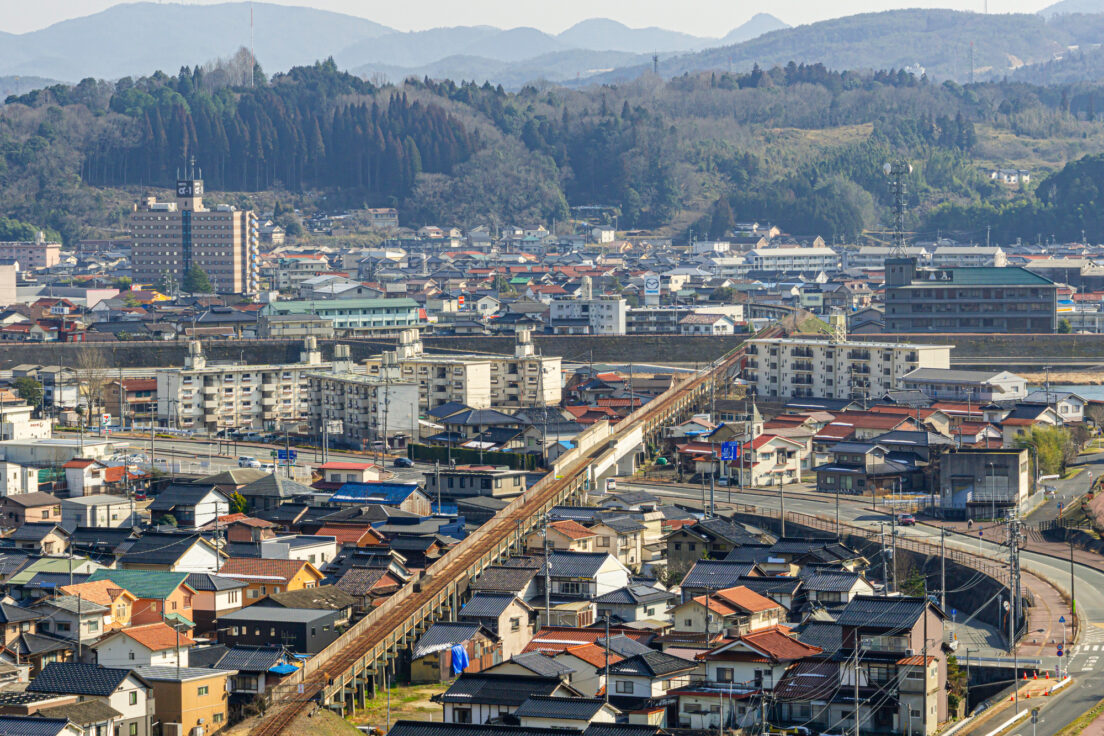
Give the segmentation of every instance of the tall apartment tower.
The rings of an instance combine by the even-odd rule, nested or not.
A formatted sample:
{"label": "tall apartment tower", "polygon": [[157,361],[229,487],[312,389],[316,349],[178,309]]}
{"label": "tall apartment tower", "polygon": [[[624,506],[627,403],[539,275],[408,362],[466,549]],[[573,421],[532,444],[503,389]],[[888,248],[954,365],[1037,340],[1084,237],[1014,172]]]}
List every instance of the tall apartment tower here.
{"label": "tall apartment tower", "polygon": [[186,178],[177,181],[175,202],[159,202],[152,196],[137,205],[131,219],[132,245],[132,271],[135,282],[152,283],[167,274],[178,287],[186,272],[194,265],[204,270],[216,292],[222,293],[248,294],[257,292],[258,222],[253,210],[242,211],[230,205],[217,205],[212,211],[203,205],[203,180],[195,176],[194,166]]}

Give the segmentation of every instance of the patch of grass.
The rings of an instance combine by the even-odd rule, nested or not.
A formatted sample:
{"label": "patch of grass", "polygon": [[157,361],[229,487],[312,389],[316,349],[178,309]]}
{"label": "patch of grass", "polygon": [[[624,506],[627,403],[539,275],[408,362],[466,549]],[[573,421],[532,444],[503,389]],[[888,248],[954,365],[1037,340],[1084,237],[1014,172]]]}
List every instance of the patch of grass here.
{"label": "patch of grass", "polygon": [[1104,714],[1104,700],[1102,700],[1079,717],[1055,734],[1055,736],[1073,736],[1083,733],[1092,723],[1096,718]]}
{"label": "patch of grass", "polygon": [[[444,692],[448,688],[448,684],[428,684],[424,685],[396,686],[391,689],[390,708],[390,719],[392,724],[397,720],[401,719],[429,721],[435,718],[440,719],[442,712],[441,706],[430,701],[431,696]],[[363,711],[358,710],[351,718],[352,722],[359,725],[372,725],[386,731],[387,713],[387,698],[386,691],[380,690],[375,698],[368,701],[367,706]]]}
{"label": "patch of grass", "polygon": [[1061,477],[1063,480],[1067,480],[1076,477],[1087,469],[1083,466],[1076,466],[1074,467],[1067,467],[1065,471]]}

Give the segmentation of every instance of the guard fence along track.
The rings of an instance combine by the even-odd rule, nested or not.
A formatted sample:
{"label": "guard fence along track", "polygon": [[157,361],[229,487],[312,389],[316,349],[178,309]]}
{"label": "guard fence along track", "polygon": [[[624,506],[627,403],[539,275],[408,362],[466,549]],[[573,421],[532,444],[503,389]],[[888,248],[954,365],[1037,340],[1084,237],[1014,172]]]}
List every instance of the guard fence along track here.
{"label": "guard fence along track", "polygon": [[[264,719],[251,733],[261,736],[277,736],[306,709],[340,700],[363,698],[384,678],[390,661],[401,650],[413,645],[419,633],[443,613],[457,610],[465,583],[487,567],[522,549],[525,537],[539,526],[541,517],[553,507],[586,492],[593,464],[618,458],[617,441],[639,430],[643,438],[656,434],[674,417],[685,415],[706,398],[712,382],[723,383],[744,357],[743,344],[692,378],[680,382],[614,426],[601,423],[579,435],[577,447],[562,456],[542,479],[398,592],[356,624],[269,693]],[[755,337],[772,337],[781,333],[780,327],[772,326],[758,332]]]}

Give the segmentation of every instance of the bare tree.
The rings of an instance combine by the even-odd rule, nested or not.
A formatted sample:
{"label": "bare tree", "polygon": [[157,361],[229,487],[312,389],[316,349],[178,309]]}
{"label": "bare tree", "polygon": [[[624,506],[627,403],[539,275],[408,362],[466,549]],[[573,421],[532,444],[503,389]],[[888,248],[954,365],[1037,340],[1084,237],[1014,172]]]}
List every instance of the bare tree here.
{"label": "bare tree", "polygon": [[77,353],[76,364],[73,370],[78,386],[78,390],[81,401],[86,407],[86,423],[91,422],[93,416],[98,415],[98,409],[103,407],[104,389],[109,377],[109,364],[108,357],[103,349],[98,346],[86,344],[81,347]]}

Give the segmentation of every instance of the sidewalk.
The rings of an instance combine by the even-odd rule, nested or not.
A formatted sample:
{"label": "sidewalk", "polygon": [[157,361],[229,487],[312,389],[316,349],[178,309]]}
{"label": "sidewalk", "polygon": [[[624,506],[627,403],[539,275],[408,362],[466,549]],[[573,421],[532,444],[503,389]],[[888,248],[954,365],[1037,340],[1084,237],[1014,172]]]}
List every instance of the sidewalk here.
{"label": "sidewalk", "polygon": [[[1072,645],[1072,629],[1068,626],[1073,620],[1068,604],[1054,585],[1025,569],[1020,571],[1023,588],[1029,591],[1035,604],[1026,608],[1028,615],[1027,628],[1018,648],[1020,656],[1026,658],[1038,658],[1044,656],[1055,656],[1058,646],[1062,641],[1064,625],[1058,620],[1064,616],[1067,622],[1066,627],[1067,645]],[[969,529],[965,522],[947,522],[925,518],[924,523],[937,527],[941,526],[977,539],[979,530],[989,542],[998,541],[1005,532],[1003,525],[980,523]],[[1097,564],[1104,567],[1104,558],[1088,552],[1097,559]],[[1030,545],[1024,545],[1024,549],[1035,551]],[[1064,548],[1068,551],[1068,545],[1054,545]]]}
{"label": "sidewalk", "polygon": [[[1015,712],[1015,702],[1010,694],[981,714],[970,724],[955,736],[964,736],[968,734],[986,734],[1013,716]],[[1020,681],[1019,694],[1019,708],[1021,712],[1040,706],[1050,697],[1057,697],[1044,695],[1045,691],[1055,684],[1056,680],[1030,679],[1026,681]]]}

